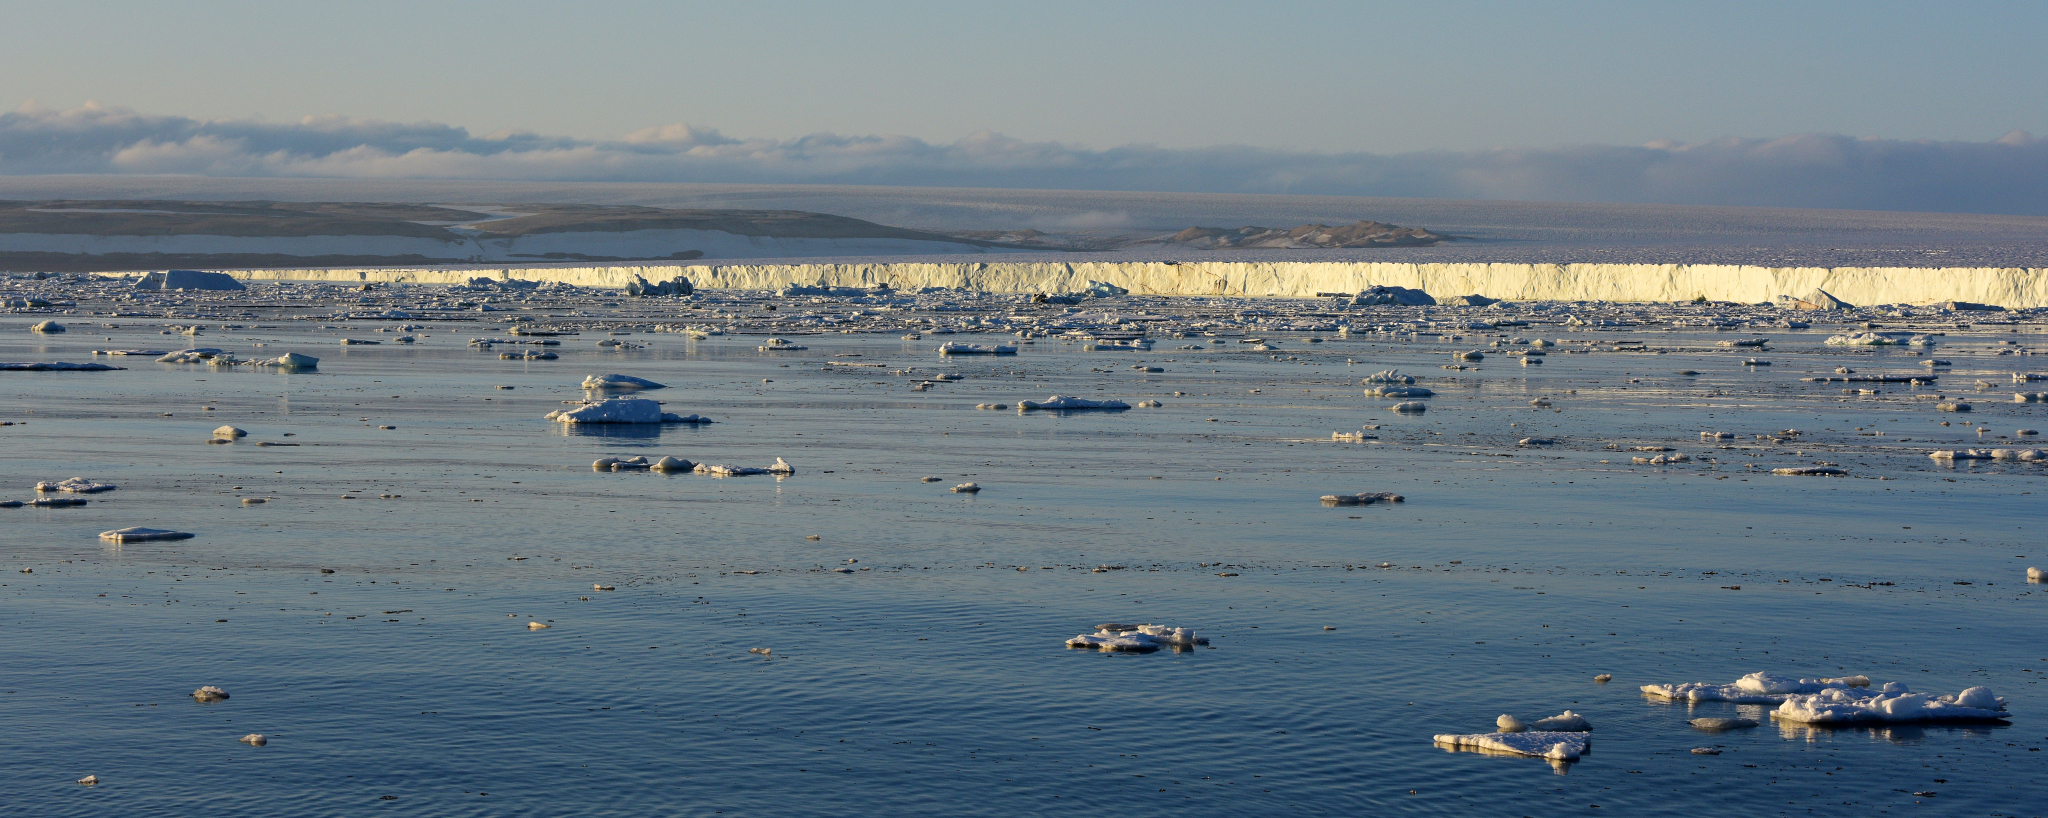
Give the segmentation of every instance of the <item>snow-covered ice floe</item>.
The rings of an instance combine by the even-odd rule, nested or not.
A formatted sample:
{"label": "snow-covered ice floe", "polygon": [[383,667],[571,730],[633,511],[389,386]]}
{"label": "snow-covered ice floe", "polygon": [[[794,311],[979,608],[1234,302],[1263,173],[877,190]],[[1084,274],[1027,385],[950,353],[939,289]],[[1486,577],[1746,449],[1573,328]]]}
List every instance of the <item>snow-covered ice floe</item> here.
{"label": "snow-covered ice floe", "polygon": [[1188,647],[1208,644],[1208,640],[1197,636],[1194,629],[1147,624],[1130,625],[1110,623],[1097,626],[1096,633],[1076,635],[1065,642],[1068,648],[1092,648],[1107,652],[1153,652],[1165,647]]}
{"label": "snow-covered ice floe", "polygon": [[1853,334],[1831,336],[1824,342],[1828,345],[1843,346],[1884,346],[1889,345],[1912,346],[1935,346],[1935,340],[1930,335],[1899,332],[1878,333],[1873,331]]}
{"label": "snow-covered ice floe", "polygon": [[1846,475],[1846,470],[1836,467],[1810,466],[1803,467],[1786,467],[1773,469],[1771,474],[1789,476],[1827,476]]}
{"label": "snow-covered ice floe", "polygon": [[613,398],[591,402],[586,402],[579,408],[548,413],[546,419],[568,424],[589,423],[646,424],[677,423],[701,424],[714,422],[695,414],[687,416],[663,412],[659,403],[653,400],[637,398]]}
{"label": "snow-covered ice floe", "polygon": [[1022,400],[1018,402],[1018,411],[1045,410],[1122,410],[1129,409],[1130,405],[1122,401],[1113,399],[1100,401],[1066,396],[1054,395],[1043,401]]}
{"label": "snow-covered ice floe", "polygon": [[1902,683],[1886,683],[1881,691],[1829,689],[1812,694],[1788,696],[1771,715],[1772,719],[1813,724],[1875,722],[1981,722],[2010,720],[2004,699],[1996,696],[1988,687],[1970,687],[1953,696],[1910,693]]}
{"label": "snow-covered ice floe", "polygon": [[274,367],[285,369],[316,369],[320,360],[314,357],[295,353],[287,353],[274,359],[266,359],[253,362],[256,366]]}
{"label": "snow-covered ice floe", "polygon": [[1512,715],[1504,714],[1496,718],[1496,725],[1499,732],[1512,733],[1532,731],[1541,732],[1587,732],[1593,729],[1590,723],[1581,715],[1566,709],[1564,712],[1556,716],[1525,722]]}
{"label": "snow-covered ice floe", "polygon": [[1425,387],[1405,386],[1379,386],[1365,390],[1366,397],[1395,398],[1409,398],[1430,397],[1434,395],[1433,391]]}
{"label": "snow-covered ice floe", "polygon": [[1796,694],[1811,694],[1831,689],[1867,688],[1871,683],[1867,676],[1853,676],[1837,678],[1806,679],[1766,672],[1755,672],[1744,676],[1732,684],[1693,683],[1653,684],[1640,686],[1643,693],[1663,698],[1692,701],[1720,701],[1751,704],[1777,704]]}
{"label": "snow-covered ice floe", "polygon": [[170,530],[141,527],[131,527],[99,533],[99,538],[120,543],[150,541],[180,540],[194,538],[194,534]]}
{"label": "snow-covered ice floe", "polygon": [[1752,728],[1759,726],[1760,722],[1754,719],[1734,717],[1703,717],[1690,720],[1689,724],[1696,729],[1712,731]]}
{"label": "snow-covered ice floe", "polygon": [[1014,355],[1018,353],[1018,347],[1011,345],[983,345],[954,342],[941,343],[937,350],[940,355]]}
{"label": "snow-covered ice floe", "polygon": [[1530,732],[1470,734],[1440,734],[1433,737],[1437,744],[1455,747],[1467,747],[1562,761],[1575,761],[1590,749],[1590,735],[1582,732],[1534,731]]}
{"label": "snow-covered ice floe", "polygon": [[743,467],[724,464],[698,463],[693,468],[694,473],[723,477],[769,474],[782,475],[794,475],[794,468],[782,458],[778,457],[773,465],[765,468]]}
{"label": "snow-covered ice floe", "polygon": [[1109,340],[1099,339],[1090,341],[1083,346],[1083,351],[1102,351],[1115,350],[1148,351],[1152,349],[1154,343],[1149,339],[1140,338],[1129,340]]}
{"label": "snow-covered ice floe", "polygon": [[614,373],[588,376],[582,383],[582,388],[588,390],[634,390],[667,388],[664,384],[637,377]]}
{"label": "snow-covered ice floe", "polygon": [[123,370],[126,368],[96,363],[48,362],[0,362],[0,371],[53,371],[90,372]]}
{"label": "snow-covered ice floe", "polygon": [[758,351],[803,351],[808,347],[780,338],[769,338],[767,343],[758,347]]}
{"label": "snow-covered ice floe", "polygon": [[58,492],[82,494],[88,494],[109,491],[116,489],[116,485],[96,482],[82,477],[72,477],[59,481],[44,481],[36,483],[34,490],[38,492]]}
{"label": "snow-covered ice floe", "polygon": [[1324,495],[1319,500],[1326,506],[1341,506],[1362,505],[1378,503],[1392,503],[1405,502],[1405,498],[1400,495],[1390,492],[1369,492],[1349,495]]}
{"label": "snow-covered ice floe", "polygon": [[1369,384],[1413,384],[1415,380],[1412,376],[1401,375],[1397,370],[1390,369],[1375,373],[1365,378],[1363,382]]}

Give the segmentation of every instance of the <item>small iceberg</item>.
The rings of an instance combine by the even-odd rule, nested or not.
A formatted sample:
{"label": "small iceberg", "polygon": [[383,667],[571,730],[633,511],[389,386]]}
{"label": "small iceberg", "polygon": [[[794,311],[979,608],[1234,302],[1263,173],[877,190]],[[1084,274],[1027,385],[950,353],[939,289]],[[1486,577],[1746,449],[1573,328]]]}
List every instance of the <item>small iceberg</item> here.
{"label": "small iceberg", "polygon": [[1112,399],[1099,401],[1058,395],[1054,395],[1043,401],[1022,400],[1017,403],[1019,412],[1038,410],[1060,410],[1064,411],[1085,410],[1108,410],[1113,411],[1130,409],[1130,405],[1122,401]]}
{"label": "small iceberg", "polygon": [[586,390],[638,390],[667,388],[664,384],[641,378],[620,374],[589,375],[582,383],[582,388]]}
{"label": "small iceberg", "polygon": [[1127,652],[1150,653],[1165,647],[1183,648],[1208,644],[1208,640],[1197,636],[1194,629],[1147,624],[1136,625],[1107,624],[1098,626],[1094,634],[1081,634],[1066,640],[1065,645],[1070,648],[1091,648],[1106,652]]}
{"label": "small iceberg", "polygon": [[100,539],[118,543],[181,540],[194,538],[194,534],[170,530],[141,527],[131,527],[117,530],[103,532],[98,535]]}

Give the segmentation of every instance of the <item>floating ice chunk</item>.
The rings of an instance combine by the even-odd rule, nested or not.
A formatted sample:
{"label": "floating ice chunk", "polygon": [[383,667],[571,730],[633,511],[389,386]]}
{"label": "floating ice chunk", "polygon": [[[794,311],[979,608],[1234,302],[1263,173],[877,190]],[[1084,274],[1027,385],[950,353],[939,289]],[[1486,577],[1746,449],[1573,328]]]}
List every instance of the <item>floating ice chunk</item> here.
{"label": "floating ice chunk", "polygon": [[529,630],[549,629],[552,626],[545,623],[537,621],[528,621],[526,624]]}
{"label": "floating ice chunk", "polygon": [[2030,582],[2048,582],[2048,569],[2044,569],[2037,567],[2029,567],[2027,570],[2027,577]]}
{"label": "floating ice chunk", "polygon": [[1433,396],[1433,391],[1425,387],[1403,386],[1380,386],[1365,390],[1366,397],[1399,398],[1428,397]]}
{"label": "floating ice chunk", "polygon": [[1854,676],[1839,678],[1805,679],[1767,672],[1756,672],[1746,675],[1733,684],[1694,683],[1652,684],[1640,686],[1642,692],[1656,697],[1694,701],[1724,701],[1738,703],[1781,703],[1787,695],[1815,693],[1830,689],[1866,688],[1871,684],[1867,676]]}
{"label": "floating ice chunk", "polygon": [[1744,366],[1768,366],[1773,365],[1771,361],[1754,358],[1749,358],[1742,362]]}
{"label": "floating ice chunk", "polygon": [[759,351],[805,351],[808,347],[780,338],[770,338],[765,344],[758,347]]}
{"label": "floating ice chunk", "polygon": [[246,431],[231,425],[224,425],[213,430],[212,435],[217,437],[232,438],[240,438],[248,435]]}
{"label": "floating ice chunk", "polygon": [[1094,634],[1080,634],[1066,641],[1066,646],[1072,648],[1093,648],[1108,652],[1153,652],[1165,647],[1182,648],[1208,644],[1208,640],[1197,636],[1193,629],[1149,624],[1134,625],[1109,624],[1099,626]]}
{"label": "floating ice chunk", "polygon": [[1083,345],[1084,351],[1107,351],[1114,350],[1147,351],[1151,350],[1153,346],[1153,340],[1140,338],[1128,340],[1106,340],[1100,339],[1092,340]]}
{"label": "floating ice chunk", "polygon": [[650,466],[651,470],[657,472],[673,472],[688,471],[694,468],[695,464],[690,461],[670,456],[664,456]]}
{"label": "floating ice chunk", "polygon": [[1405,502],[1405,497],[1389,492],[1369,492],[1350,495],[1327,495],[1320,498],[1321,502],[1327,506],[1340,506],[1363,505],[1378,503],[1392,503]]}
{"label": "floating ice chunk", "polygon": [[560,357],[555,353],[536,350],[526,350],[518,352],[500,353],[500,360],[556,360]]}
{"label": "floating ice chunk", "polygon": [[1811,694],[1788,696],[1771,715],[1774,719],[1805,723],[1881,722],[1973,722],[2010,720],[2003,698],[1996,697],[1988,687],[1971,687],[1953,696],[1935,696],[1906,692],[1901,685],[1887,685],[1883,692],[1830,689]]}
{"label": "floating ice chunk", "polygon": [[1502,714],[1496,718],[1497,731],[1503,733],[1516,733],[1525,732],[1529,729],[1527,724],[1511,714]]}
{"label": "floating ice chunk", "polygon": [[1362,431],[1356,432],[1332,432],[1332,439],[1342,441],[1362,441],[1370,439],[1377,439],[1376,436],[1368,434]]}
{"label": "floating ice chunk", "polygon": [[763,655],[772,655],[772,648],[762,647],[755,647],[747,649],[750,654]]}
{"label": "floating ice chunk", "polygon": [[637,377],[614,373],[588,376],[582,383],[582,388],[588,390],[634,390],[667,388],[664,384]]}
{"label": "floating ice chunk", "polygon": [[1130,409],[1129,403],[1112,399],[1099,401],[1058,395],[1054,395],[1043,401],[1022,400],[1017,404],[1020,412],[1036,410],[1058,410],[1063,411],[1086,410],[1105,410],[1114,411]]}
{"label": "floating ice chunk", "polygon": [[1399,413],[1422,413],[1427,411],[1427,403],[1420,401],[1405,401],[1389,407],[1390,410]]}
{"label": "floating ice chunk", "polygon": [[1163,407],[1163,403],[1156,400],[1144,400],[1146,401],[1141,401],[1136,405],[1140,408],[1159,408]]}
{"label": "floating ice chunk", "polygon": [[1690,720],[1689,724],[1696,729],[1715,731],[1758,727],[1760,723],[1753,719],[1729,717],[1704,717]]}
{"label": "floating ice chunk", "polygon": [[1806,466],[1804,467],[1787,467],[1773,469],[1771,474],[1789,476],[1821,476],[1846,475],[1846,470],[1836,467]]}
{"label": "floating ice chunk", "polygon": [[780,475],[790,475],[794,474],[794,468],[782,458],[778,457],[775,462],[765,470],[767,473]]}
{"label": "floating ice chunk", "polygon": [[2048,459],[2048,452],[2038,449],[1995,449],[1991,451],[1992,459],[1997,460],[2024,461],[2032,462]]}
{"label": "floating ice chunk", "polygon": [[81,498],[42,497],[30,501],[29,505],[37,507],[70,507],[87,505],[89,501]]}
{"label": "floating ice chunk", "polygon": [[1569,732],[1578,733],[1587,732],[1593,729],[1589,722],[1581,715],[1570,710],[1566,710],[1559,715],[1537,720],[1526,725],[1528,729],[1540,732]]}
{"label": "floating ice chunk", "polygon": [[1518,440],[1518,445],[1527,446],[1554,445],[1557,441],[1550,438],[1529,437]]}
{"label": "floating ice chunk", "polygon": [[954,342],[947,342],[939,345],[937,352],[941,355],[1014,355],[1018,353],[1018,347],[1011,345],[982,345]]}
{"label": "floating ice chunk", "polygon": [[122,529],[102,532],[98,538],[119,543],[133,542],[178,540],[189,539],[196,536],[190,533],[142,527],[131,527]]}
{"label": "floating ice chunk", "polygon": [[587,402],[575,409],[550,413],[549,419],[564,423],[629,423],[642,424],[665,423],[711,423],[709,419],[694,415],[685,416],[662,412],[660,404],[653,400],[637,398],[611,398],[593,402]]}
{"label": "floating ice chunk", "polygon": [[62,333],[67,331],[65,326],[52,320],[48,320],[31,325],[30,331],[34,333],[49,334]]}
{"label": "floating ice chunk", "polygon": [[295,353],[287,353],[274,359],[259,360],[254,362],[255,365],[289,369],[312,369],[317,368],[319,362],[318,358]]}
{"label": "floating ice chunk", "polygon": [[76,781],[79,785],[91,786],[96,785],[100,781],[96,775],[88,775]]}
{"label": "floating ice chunk", "polygon": [[1594,682],[1604,684],[1612,680],[1612,674],[1599,674],[1594,677]]}
{"label": "floating ice chunk", "polygon": [[59,481],[48,481],[38,482],[33,489],[38,492],[58,492],[82,494],[98,493],[117,489],[117,485],[95,482],[82,477],[74,477]]}
{"label": "floating ice chunk", "polygon": [[721,464],[698,463],[693,468],[694,473],[723,477],[757,475],[770,473],[766,468],[743,467]]}
{"label": "floating ice chunk", "polygon": [[956,493],[978,493],[982,488],[977,483],[971,482],[966,482],[953,487],[949,490]]}
{"label": "floating ice chunk", "polygon": [[1716,756],[1721,754],[1721,750],[1707,747],[1699,747],[1691,749],[1691,754],[1700,755]]}
{"label": "floating ice chunk", "polygon": [[0,371],[71,371],[88,372],[124,370],[126,368],[96,363],[46,362],[0,362]]}
{"label": "floating ice chunk", "polygon": [[244,743],[254,746],[260,747],[267,745],[267,737],[262,734],[257,734],[251,733],[236,740],[239,742]]}
{"label": "floating ice chunk", "polygon": [[1454,353],[1454,360],[1473,361],[1480,361],[1484,359],[1484,354],[1477,350],[1472,350],[1456,353]]}
{"label": "floating ice chunk", "polygon": [[1010,408],[1007,404],[995,403],[988,403],[984,404],[978,404],[974,407],[978,410],[1006,410]]}
{"label": "floating ice chunk", "polygon": [[200,687],[190,695],[195,699],[202,702],[211,702],[223,700],[230,698],[229,694],[221,688],[209,685]]}
{"label": "floating ice chunk", "polygon": [[1964,450],[1940,450],[1928,453],[1930,458],[1938,460],[1988,460],[1994,458],[1989,450],[1966,449]]}
{"label": "floating ice chunk", "polygon": [[1577,732],[1521,732],[1517,733],[1459,734],[1442,734],[1434,736],[1435,743],[1457,747],[1469,747],[1561,761],[1575,761],[1590,748],[1590,734]]}
{"label": "floating ice chunk", "polygon": [[1947,412],[1959,412],[1966,413],[1972,411],[1972,407],[1969,403],[1957,401],[1958,402],[1945,402],[1937,403],[1935,407],[1938,411]]}
{"label": "floating ice chunk", "polygon": [[2014,392],[2013,397],[2013,403],[2031,403],[2048,402],[2048,393],[2038,392]]}
{"label": "floating ice chunk", "polygon": [[1415,380],[1412,376],[1401,375],[1397,370],[1390,369],[1375,373],[1365,378],[1363,382],[1369,384],[1413,384]]}
{"label": "floating ice chunk", "polygon": [[1763,338],[1751,338],[1749,339],[1734,339],[1717,341],[1716,345],[1720,347],[1761,347],[1767,345],[1769,339]]}

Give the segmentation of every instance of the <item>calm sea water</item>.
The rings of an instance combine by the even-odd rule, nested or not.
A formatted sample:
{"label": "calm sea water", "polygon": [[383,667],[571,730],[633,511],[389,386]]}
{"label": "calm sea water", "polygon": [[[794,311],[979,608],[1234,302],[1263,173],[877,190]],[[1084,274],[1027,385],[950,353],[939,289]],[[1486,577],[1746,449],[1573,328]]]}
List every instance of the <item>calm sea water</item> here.
{"label": "calm sea water", "polygon": [[[518,363],[463,346],[481,327],[436,323],[416,346],[339,347],[341,332],[280,321],[275,328],[207,334],[196,344],[320,356],[320,372],[288,375],[120,359],[120,373],[0,373],[0,492],[26,501],[35,481],[81,475],[121,485],[80,509],[0,509],[0,812],[23,815],[923,815],[1668,814],[2041,814],[2045,595],[2024,568],[2047,563],[2040,463],[1939,466],[1928,449],[2026,443],[2012,432],[2046,423],[2041,404],[2011,404],[2001,385],[1968,416],[1938,413],[1904,384],[1862,396],[1796,379],[1849,363],[1864,371],[1917,371],[1918,352],[1824,349],[1820,333],[1780,332],[1765,368],[1744,367],[1709,334],[1633,331],[1657,352],[1552,354],[1541,367],[1492,356],[1472,371],[1443,371],[1453,344],[1269,336],[1285,351],[1096,352],[1043,340],[1013,358],[939,360],[935,342],[860,335],[806,337],[807,352],[759,353],[759,338],[633,335],[647,350],[599,352],[591,334],[565,341],[561,361]],[[1644,682],[1732,680],[1753,670],[1897,680],[1929,693],[1986,684],[2010,700],[2011,726],[1692,731],[1686,719],[1761,708],[1654,702],[1636,691]],[[717,425],[575,434],[540,418],[601,371],[657,379],[668,411],[714,416]],[[1434,733],[1491,731],[1495,715],[1549,716],[1569,707],[1595,723],[1593,753],[1569,766],[1435,748]],[[180,347],[149,325],[40,337],[0,320],[0,360],[90,360],[95,348]],[[1212,640],[1208,648],[1134,656],[1066,650],[1062,640],[1109,620],[1188,625]],[[592,472],[595,457],[638,454],[760,466],[783,456],[800,471],[787,479]],[[2026,358],[1990,355],[2006,332],[1953,331],[1941,351],[1948,395],[2025,367]],[[1060,415],[971,408],[1052,394],[1162,400],[1164,408]],[[1438,392],[1424,416],[1397,416],[1357,379],[1393,366]],[[183,542],[103,545],[96,533],[136,524],[196,533]],[[1715,463],[1632,466],[1637,445],[1665,445]],[[1320,494],[1398,491],[1398,505],[1323,508]],[[1768,467],[1839,462],[1845,478],[1775,477]],[[900,367],[969,376],[915,393]],[[885,369],[823,371],[829,356],[854,354]],[[200,705],[187,695],[202,684],[226,688],[230,700]],[[231,446],[206,443],[224,422],[251,433]],[[1700,444],[1700,430],[1736,432],[1733,450]],[[1806,434],[1782,446],[1752,436],[1791,428]],[[1329,437],[1377,424],[1366,444]]]}

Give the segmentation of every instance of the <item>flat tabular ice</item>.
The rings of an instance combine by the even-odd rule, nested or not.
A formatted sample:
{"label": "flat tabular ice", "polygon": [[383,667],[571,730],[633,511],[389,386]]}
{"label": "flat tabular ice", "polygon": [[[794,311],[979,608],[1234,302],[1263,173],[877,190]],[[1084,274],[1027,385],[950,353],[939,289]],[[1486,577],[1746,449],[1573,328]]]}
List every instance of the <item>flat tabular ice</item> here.
{"label": "flat tabular ice", "polygon": [[940,355],[1016,355],[1019,349],[1013,345],[982,345],[954,342],[947,342],[940,345],[937,350]]}
{"label": "flat tabular ice", "polygon": [[178,540],[189,539],[196,536],[190,533],[142,527],[131,527],[99,533],[99,538],[119,543],[133,542]]}
{"label": "flat tabular ice", "polygon": [[547,419],[569,424],[584,423],[655,424],[662,423],[711,423],[709,419],[694,415],[686,416],[663,412],[659,403],[653,400],[636,398],[613,398],[594,402],[587,402],[579,408],[548,413]]}
{"label": "flat tabular ice", "polygon": [[1123,410],[1131,408],[1128,403],[1112,399],[1099,401],[1058,395],[1054,395],[1043,401],[1032,401],[1028,400],[1018,401],[1018,411],[1045,410]]}
{"label": "flat tabular ice", "polygon": [[1791,695],[1770,714],[1775,719],[1805,723],[1899,722],[1973,722],[2010,720],[2003,698],[1996,697],[1988,687],[1970,687],[1953,696],[1933,696],[1908,692],[1902,683],[1887,683],[1881,692],[1839,689],[1830,689],[1807,695]]}
{"label": "flat tabular ice", "polygon": [[73,477],[58,481],[48,481],[38,482],[33,489],[39,492],[59,492],[85,494],[104,492],[116,489],[117,485],[95,482],[82,477]]}
{"label": "flat tabular ice", "polygon": [[1079,634],[1065,642],[1068,648],[1093,648],[1108,652],[1153,652],[1165,647],[1188,647],[1208,644],[1208,639],[1197,637],[1194,629],[1146,624],[1131,626],[1113,625],[1099,625],[1095,634]]}
{"label": "flat tabular ice", "polygon": [[1442,734],[1434,736],[1435,743],[1457,747],[1469,747],[1561,761],[1575,761],[1590,748],[1590,734],[1578,732],[1544,732],[1468,734]]}
{"label": "flat tabular ice", "polygon": [[582,388],[588,390],[634,390],[667,388],[664,384],[637,377],[614,373],[588,376],[582,383]]}
{"label": "flat tabular ice", "polygon": [[1327,506],[1342,506],[1361,505],[1379,503],[1388,503],[1405,502],[1405,498],[1400,495],[1389,492],[1370,492],[1350,495],[1326,495],[1320,498],[1321,502]]}
{"label": "flat tabular ice", "polygon": [[1694,683],[1652,684],[1640,686],[1641,692],[1658,697],[1694,701],[1720,701],[1755,704],[1778,704],[1795,694],[1810,694],[1831,689],[1867,688],[1871,683],[1867,676],[1854,676],[1839,678],[1805,679],[1765,672],[1756,672],[1746,675],[1733,684]]}

